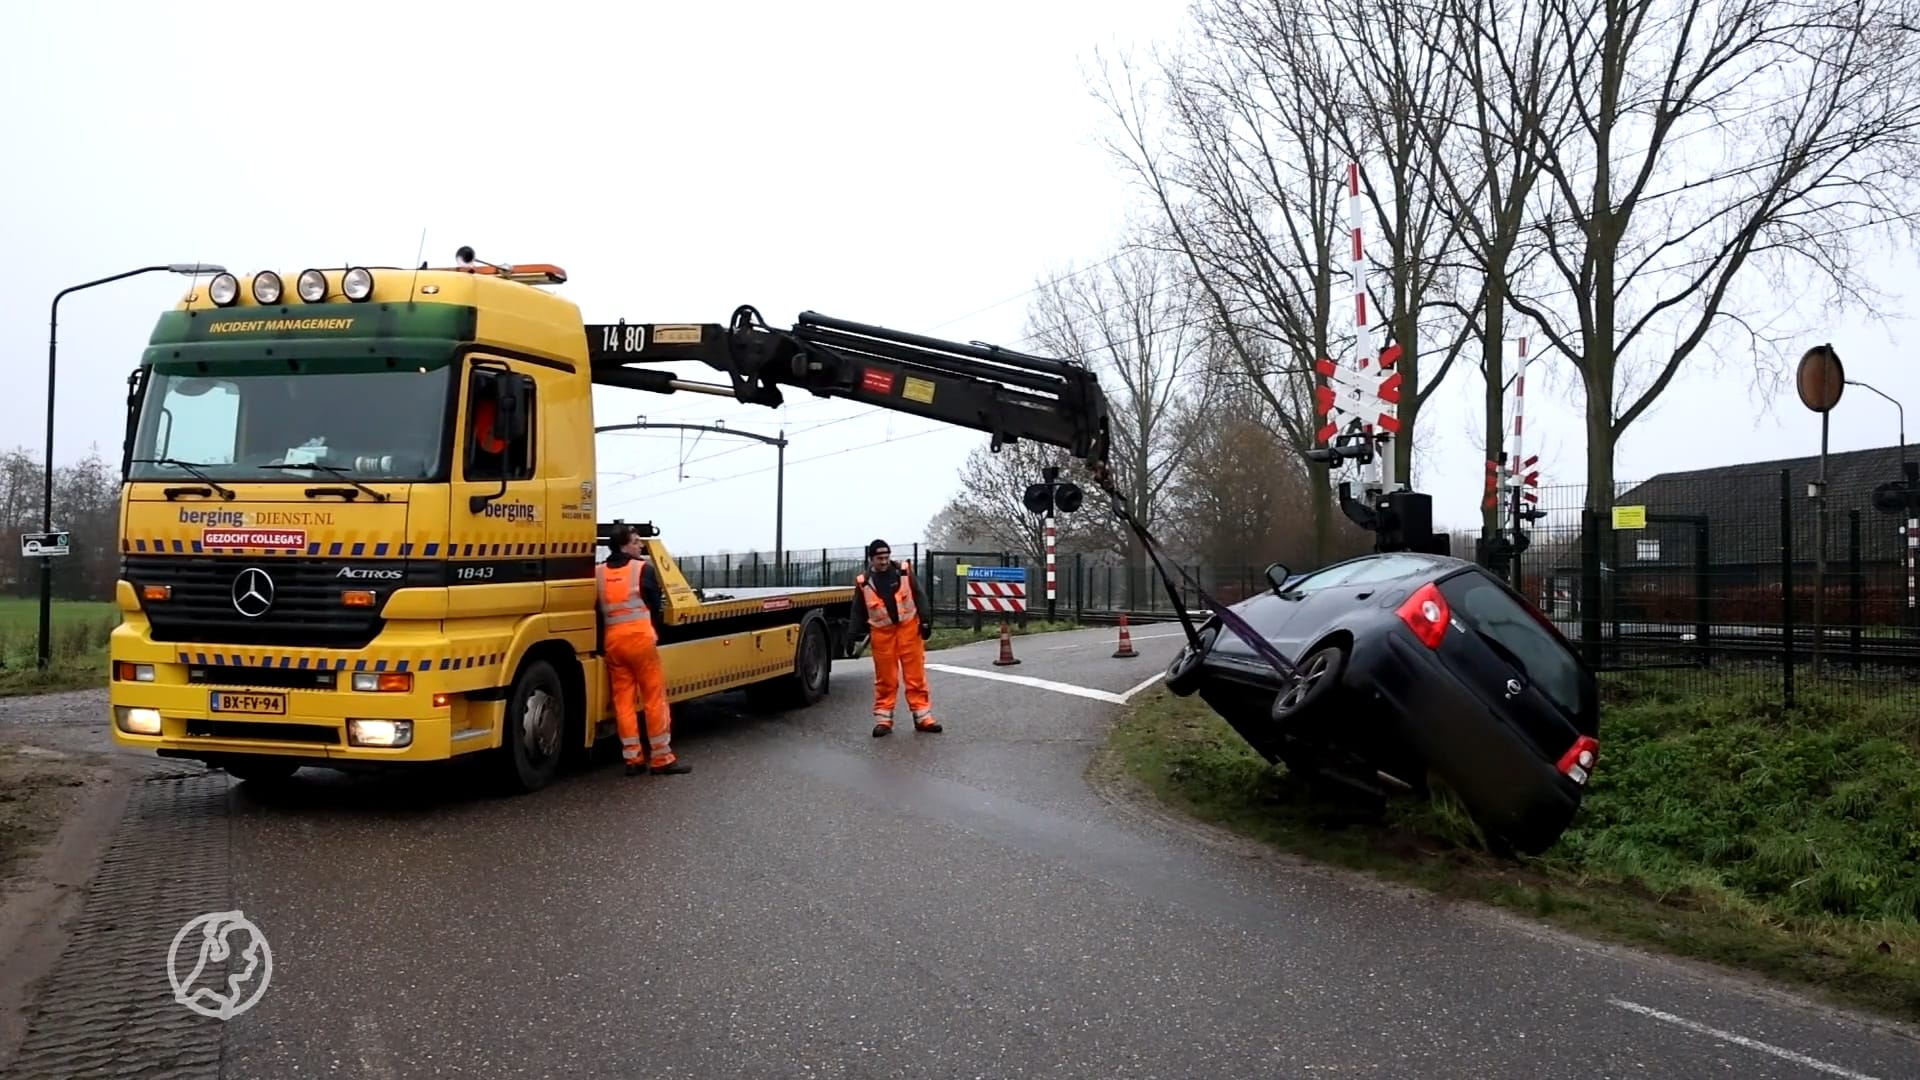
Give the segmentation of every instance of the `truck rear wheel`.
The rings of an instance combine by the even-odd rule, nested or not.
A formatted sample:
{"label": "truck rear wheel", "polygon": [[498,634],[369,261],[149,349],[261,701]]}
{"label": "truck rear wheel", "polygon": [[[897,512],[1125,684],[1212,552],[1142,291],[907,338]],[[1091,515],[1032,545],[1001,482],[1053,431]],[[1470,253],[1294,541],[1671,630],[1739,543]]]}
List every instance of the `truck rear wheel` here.
{"label": "truck rear wheel", "polygon": [[795,669],[793,673],[748,687],[749,697],[756,706],[777,709],[796,709],[808,707],[826,697],[829,691],[832,662],[831,636],[825,619],[817,614],[809,617],[803,622],[795,656]]}
{"label": "truck rear wheel", "polygon": [[522,666],[510,690],[503,720],[502,745],[496,749],[496,778],[507,791],[514,793],[532,792],[547,786],[558,772],[564,752],[567,710],[563,685],[551,664],[538,658]]}

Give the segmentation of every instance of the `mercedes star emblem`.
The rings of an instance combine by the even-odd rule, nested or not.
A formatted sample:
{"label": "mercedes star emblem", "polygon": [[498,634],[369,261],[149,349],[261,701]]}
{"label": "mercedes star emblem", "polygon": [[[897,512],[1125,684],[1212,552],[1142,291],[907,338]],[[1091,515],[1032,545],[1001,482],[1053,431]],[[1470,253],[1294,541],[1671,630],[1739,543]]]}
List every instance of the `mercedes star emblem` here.
{"label": "mercedes star emblem", "polygon": [[275,594],[274,583],[266,571],[257,567],[250,567],[240,572],[234,579],[231,589],[231,600],[234,607],[243,617],[256,618],[264,615],[272,606]]}

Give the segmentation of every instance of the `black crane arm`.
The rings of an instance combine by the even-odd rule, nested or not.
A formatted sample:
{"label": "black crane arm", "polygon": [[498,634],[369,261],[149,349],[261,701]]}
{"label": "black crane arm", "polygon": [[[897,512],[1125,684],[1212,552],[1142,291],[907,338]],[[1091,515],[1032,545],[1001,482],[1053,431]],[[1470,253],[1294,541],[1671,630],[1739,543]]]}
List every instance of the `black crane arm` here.
{"label": "black crane arm", "polygon": [[[751,305],[736,309],[729,324],[592,323],[585,326],[593,383],[661,393],[686,391],[734,397],[739,402],[779,407],[784,385],[824,398],[842,398],[987,432],[995,450],[1024,438],[1063,448],[1103,473],[1109,454],[1108,403],[1095,373],[1081,363],[1049,359],[991,345],[947,341],[805,312],[789,330],[769,327]],[[729,376],[729,385],[694,382],[634,365],[695,360]]]}

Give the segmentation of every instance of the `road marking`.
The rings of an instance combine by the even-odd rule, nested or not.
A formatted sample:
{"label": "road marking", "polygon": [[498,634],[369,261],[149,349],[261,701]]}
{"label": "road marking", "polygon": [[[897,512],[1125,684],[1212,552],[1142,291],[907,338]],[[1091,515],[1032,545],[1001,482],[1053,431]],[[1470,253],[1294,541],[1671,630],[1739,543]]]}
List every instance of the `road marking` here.
{"label": "road marking", "polygon": [[1165,671],[1159,671],[1125,691],[1120,695],[1123,702],[1129,700],[1136,695],[1154,684],[1164,677]]}
{"label": "road marking", "polygon": [[1876,1078],[1821,1061],[1796,1052],[1700,1024],[1675,1015],[1632,1002],[1619,999],[1609,999],[1609,1004],[1677,1026],[1681,1028],[1775,1056],[1812,1069],[1853,1080],[1876,1080]]}
{"label": "road marking", "polygon": [[[1050,646],[1047,651],[1057,651],[1083,648],[1107,644],[1105,640],[1089,639],[1089,640],[1072,644]],[[1138,641],[1177,637],[1184,637],[1184,630],[1169,633],[1141,634],[1130,633],[1131,640]]]}
{"label": "road marking", "polygon": [[1019,685],[1087,698],[1114,704],[1126,704],[1127,697],[1112,692],[1027,676],[1022,676],[942,664],[928,663],[926,669]]}

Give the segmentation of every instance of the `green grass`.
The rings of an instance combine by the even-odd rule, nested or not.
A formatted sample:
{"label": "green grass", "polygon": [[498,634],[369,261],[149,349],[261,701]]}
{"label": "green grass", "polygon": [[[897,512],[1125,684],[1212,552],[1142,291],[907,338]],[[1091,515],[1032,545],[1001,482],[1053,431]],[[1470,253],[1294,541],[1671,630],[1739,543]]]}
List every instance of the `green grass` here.
{"label": "green grass", "polygon": [[103,686],[107,678],[107,638],[121,620],[117,607],[110,602],[56,601],[52,607],[51,665],[43,671],[38,666],[38,600],[13,597],[0,598],[0,696],[54,692]]}
{"label": "green grass", "polygon": [[1102,768],[1130,776],[1178,810],[1301,855],[1519,911],[1577,931],[1750,970],[1890,1015],[1920,1020],[1920,721],[1894,700],[1824,698],[1802,689],[1799,707],[1784,711],[1766,681],[1711,695],[1687,690],[1654,672],[1609,680],[1600,764],[1582,814],[1557,845],[1538,858],[1499,859],[1487,854],[1466,815],[1444,794],[1396,799],[1383,816],[1364,815],[1316,800],[1301,780],[1264,762],[1198,698],[1175,698],[1159,686],[1137,699],[1112,734]]}

